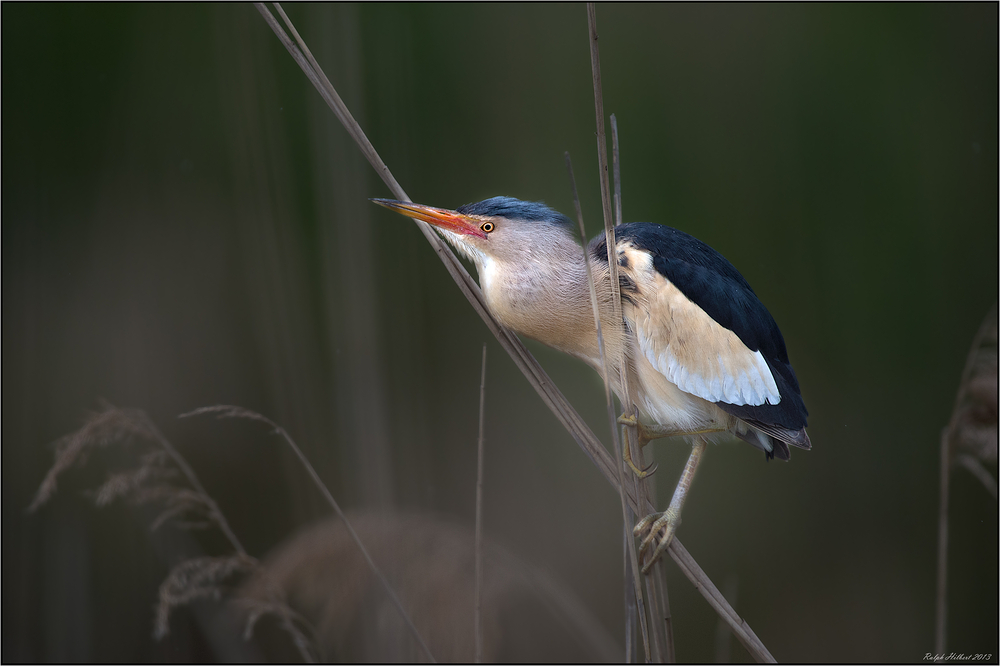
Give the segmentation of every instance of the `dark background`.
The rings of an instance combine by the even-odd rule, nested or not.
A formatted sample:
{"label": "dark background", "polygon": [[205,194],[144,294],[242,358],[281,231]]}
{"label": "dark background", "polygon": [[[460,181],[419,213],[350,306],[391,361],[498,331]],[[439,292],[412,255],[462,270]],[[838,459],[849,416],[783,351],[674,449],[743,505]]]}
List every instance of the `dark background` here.
{"label": "dark background", "polygon": [[[80,494],[106,475],[97,463],[66,475],[55,500],[34,515],[24,511],[52,460],[51,441],[77,428],[101,400],[145,410],[189,459],[254,556],[329,512],[291,455],[253,426],[175,418],[198,406],[229,402],[262,411],[289,429],[344,506],[428,510],[473,525],[480,352],[487,341],[485,531],[569,586],[619,641],[623,622],[620,502],[491,337],[412,224],[365,201],[388,192],[253,7],[245,5],[3,5],[3,419],[3,661],[110,661],[212,659],[192,620],[160,644],[151,639],[153,602],[166,569],[134,513],[120,506],[99,510]],[[741,270],[781,326],[810,412],[811,452],[794,451],[791,464],[766,463],[757,450],[734,441],[708,451],[678,535],[779,661],[920,661],[933,647],[939,442],[973,334],[998,295],[997,4],[849,5],[830,6],[599,6],[605,109],[620,120],[624,219],[668,223],[709,242]],[[502,193],[573,211],[562,152],[572,153],[589,234],[602,227],[584,6],[407,5],[289,7],[290,15],[395,176],[415,201],[448,208]],[[998,505],[967,472],[954,476],[949,651],[997,653]],[[667,569],[680,660],[712,660],[716,619],[672,562]],[[577,360],[528,344],[601,438],[608,440],[600,379]],[[687,454],[682,445],[654,444],[663,505]]]}

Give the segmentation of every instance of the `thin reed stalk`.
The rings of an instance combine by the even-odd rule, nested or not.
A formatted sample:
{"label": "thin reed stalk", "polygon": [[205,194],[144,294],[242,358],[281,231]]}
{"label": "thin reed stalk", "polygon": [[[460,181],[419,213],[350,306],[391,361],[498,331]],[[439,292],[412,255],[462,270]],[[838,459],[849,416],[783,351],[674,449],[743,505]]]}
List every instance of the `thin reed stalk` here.
{"label": "thin reed stalk", "polygon": [[[676,663],[674,636],[672,617],[670,609],[665,572],[662,562],[657,562],[653,570],[655,575],[646,577],[647,581],[652,581],[654,593],[658,595],[653,608],[658,610],[657,622],[662,620],[664,634],[666,639],[665,652],[665,660],[669,663]],[[720,623],[724,622],[720,618]]]}
{"label": "thin reed stalk", "polygon": [[475,663],[482,663],[483,651],[482,608],[482,587],[483,573],[482,569],[483,553],[482,516],[483,493],[484,455],[484,425],[485,403],[485,387],[487,348],[485,342],[483,348],[480,393],[476,497],[475,540],[475,576],[474,599],[475,649]]}
{"label": "thin reed stalk", "polygon": [[[424,222],[416,221],[418,227],[474,309],[544,402],[617,493],[622,486],[618,478],[617,463],[516,335],[499,325],[488,310],[479,288],[451,250]],[[397,200],[411,201],[372,146],[317,64],[315,69],[262,3],[254,3],[264,19],[352,137]],[[774,658],[744,620],[737,615],[714,584],[675,536],[667,550],[685,575],[711,606],[729,624],[736,637],[758,662],[774,662]],[[624,487],[626,501],[635,513],[644,515],[656,510],[651,502],[637,499],[634,489]]]}
{"label": "thin reed stalk", "polygon": [[[666,581],[665,568],[659,559],[653,566],[651,576],[647,575],[645,579],[648,595],[653,601],[650,605],[656,615],[658,625],[662,620],[663,631],[654,635],[663,638],[663,660],[667,663],[676,663],[673,626]],[[622,212],[620,153],[617,119],[612,113],[610,117],[612,132],[615,222],[616,227],[623,223]],[[638,462],[640,466],[644,464],[642,448],[638,438],[637,426],[622,426],[627,436],[625,446],[629,446],[632,460]],[[649,470],[650,476],[642,480],[636,479],[636,484],[643,483],[648,498],[656,498],[654,481],[651,477],[657,466],[654,461]],[[629,415],[637,417],[637,411],[630,401]],[[630,382],[625,389],[630,395]],[[631,523],[636,524],[634,515]]]}
{"label": "thin reed stalk", "polygon": [[[665,572],[660,560],[654,564],[652,576],[645,576],[648,596],[654,601],[649,605],[656,613],[657,623],[662,619],[663,625],[663,660],[670,664],[676,661],[672,618],[669,603]],[[620,226],[623,222],[621,188],[620,155],[617,120],[615,115],[611,114],[614,195],[615,227]],[[623,426],[623,430],[627,435],[625,445],[630,447],[630,453],[633,460],[643,464],[643,457],[636,426]],[[651,498],[656,495],[652,477],[648,477],[641,482],[646,486],[646,493]],[[629,376],[624,376],[623,385],[626,395],[630,394],[630,381],[626,385],[624,380],[629,380]],[[637,415],[633,402],[626,409],[631,416]],[[656,470],[654,462],[649,471],[650,475]],[[635,516],[630,516],[630,523],[635,525]]]}
{"label": "thin reed stalk", "polygon": [[261,422],[271,427],[274,434],[278,434],[293,451],[307,471],[318,489],[344,524],[347,531],[360,550],[369,567],[381,584],[390,600],[400,614],[415,639],[427,658],[433,663],[437,663],[421,635],[390,584],[373,559],[353,528],[339,505],[308,459],[284,428],[263,415],[240,407],[228,405],[215,405],[216,406],[203,407],[181,415],[180,418],[184,418],[206,414],[214,414],[219,418],[241,418]]}
{"label": "thin reed stalk", "polygon": [[[629,511],[627,519],[623,524],[623,552],[625,623],[625,663],[635,663],[636,659],[635,642],[635,632],[638,621],[638,603],[635,591],[633,571],[630,559],[630,542],[633,538],[631,526],[634,515]],[[634,540],[631,546],[634,550]]]}
{"label": "thin reed stalk", "polygon": [[[587,3],[589,38],[595,105],[595,114],[598,149],[600,182],[613,311],[616,323],[623,321],[617,258],[615,225],[621,223],[620,172],[616,156],[616,189],[615,206],[618,217],[612,218],[612,203],[608,169],[607,143],[606,139],[598,37],[596,26],[596,3]],[[650,626],[654,644],[654,655],[657,661],[674,662],[674,655],[672,636],[668,639],[669,617],[665,594],[659,594],[654,582],[656,578],[665,578],[665,572],[657,561],[652,572],[653,580],[648,576],[644,577],[648,606],[658,620]],[[626,349],[623,345],[619,362],[623,410],[628,415],[637,418],[631,387],[632,381],[626,356]],[[636,426],[626,428],[630,458],[642,464],[643,459]],[[651,500],[655,498],[655,493],[651,492],[648,478],[639,479],[635,474],[630,474],[629,479],[634,486],[637,497]],[[617,139],[617,121],[612,117],[613,136]]]}
{"label": "thin reed stalk", "polygon": [[208,506],[209,514],[235,550],[240,556],[249,557],[242,544],[229,525],[225,517],[214,500],[205,490],[197,476],[186,460],[173,446],[151,420],[145,424],[154,439],[168,454],[184,475],[190,484],[202,498],[203,502]]}
{"label": "thin reed stalk", "polygon": [[[565,156],[581,238],[583,257],[588,283],[598,342],[598,348],[602,367],[608,417],[616,459],[622,461],[622,450],[618,435],[618,427],[610,385],[611,371],[605,350],[599,307],[599,302],[587,250],[587,241],[581,206],[573,173],[570,155],[566,151]],[[638,611],[639,626],[643,642],[646,660],[650,661],[651,657],[648,626],[644,609],[644,601],[639,583],[638,561],[633,538],[626,533],[626,539],[631,575]],[[623,522],[627,530],[631,525],[628,504],[625,498],[625,482],[623,466],[619,461],[617,467],[623,518]]]}
{"label": "thin reed stalk", "polygon": [[[620,168],[617,122],[614,114],[611,115],[612,129],[614,177],[614,186],[615,226],[620,226],[622,222]],[[641,457],[636,458],[635,453],[632,449],[632,442],[637,442],[637,428],[622,426],[622,431],[626,436],[623,445],[628,447],[634,460],[642,460]],[[636,516],[630,510],[627,518],[625,534],[627,549],[630,545],[634,550],[634,544],[632,532],[629,526],[635,524]],[[672,641],[672,632],[667,630],[668,643],[667,647],[669,654],[673,654]],[[636,607],[635,603],[629,604],[626,599],[626,613],[634,612]],[[633,414],[629,407],[622,409],[629,415]],[[630,639],[629,627],[626,627],[626,635]],[[633,574],[628,570],[629,580]]]}
{"label": "thin reed stalk", "polygon": [[[726,625],[720,618],[717,623],[715,641],[715,663],[731,663],[731,640],[732,636]],[[726,581],[726,591],[727,597],[733,604],[737,603],[738,587],[739,578],[734,574],[731,574]]]}

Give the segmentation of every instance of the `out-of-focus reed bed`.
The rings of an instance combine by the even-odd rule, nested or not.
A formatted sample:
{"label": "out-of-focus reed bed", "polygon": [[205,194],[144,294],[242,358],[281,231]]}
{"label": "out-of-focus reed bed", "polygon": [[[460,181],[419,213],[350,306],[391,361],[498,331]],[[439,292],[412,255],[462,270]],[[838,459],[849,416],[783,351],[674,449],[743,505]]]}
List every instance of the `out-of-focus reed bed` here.
{"label": "out-of-focus reed bed", "polygon": [[[472,661],[475,655],[474,599],[475,579],[475,532],[427,513],[359,511],[309,527],[278,546],[263,562],[248,554],[218,506],[185,459],[143,412],[107,406],[89,417],[81,428],[57,442],[54,464],[43,481],[30,508],[35,511],[54,496],[60,476],[101,450],[116,449],[116,468],[98,488],[88,494],[99,508],[118,501],[152,509],[151,532],[169,525],[184,530],[218,529],[232,550],[222,554],[189,553],[176,560],[160,587],[153,634],[160,640],[170,634],[170,614],[178,608],[205,601],[224,603],[227,622],[212,621],[204,612],[197,617],[205,634],[241,633],[244,641],[252,641],[259,630],[263,637],[239,655],[310,661]],[[614,640],[573,594],[549,575],[486,538],[482,551],[482,661],[616,661],[622,657]],[[236,408],[208,408],[200,412],[265,422],[297,448],[281,429],[261,415]],[[214,636],[216,645],[232,645],[234,636]]]}

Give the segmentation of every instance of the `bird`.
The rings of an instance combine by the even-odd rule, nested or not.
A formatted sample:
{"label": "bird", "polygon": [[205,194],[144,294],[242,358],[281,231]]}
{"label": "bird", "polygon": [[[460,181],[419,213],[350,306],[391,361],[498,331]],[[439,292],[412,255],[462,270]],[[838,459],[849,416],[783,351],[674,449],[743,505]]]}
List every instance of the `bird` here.
{"label": "bird", "polygon": [[[485,302],[498,323],[513,331],[580,359],[605,376],[586,268],[589,261],[598,297],[602,336],[609,366],[607,381],[622,400],[621,366],[625,363],[638,416],[623,415],[618,421],[637,427],[641,446],[654,439],[680,437],[693,447],[667,510],[640,519],[632,532],[643,540],[638,554],[650,553],[643,565],[645,573],[667,548],[680,524],[681,512],[697,468],[709,442],[719,442],[731,434],[763,451],[766,459],[790,460],[789,445],[808,450],[812,445],[806,430],[808,413],[780,331],[773,317],[738,270],[714,248],[684,232],[662,224],[639,222],[620,224],[614,228],[621,302],[616,321],[605,232],[599,234],[583,247],[570,219],[542,203],[498,196],[450,210],[398,200],[373,198],[374,203],[434,226],[446,241],[475,265]],[[625,446],[625,461],[640,478],[650,472],[634,465]]]}

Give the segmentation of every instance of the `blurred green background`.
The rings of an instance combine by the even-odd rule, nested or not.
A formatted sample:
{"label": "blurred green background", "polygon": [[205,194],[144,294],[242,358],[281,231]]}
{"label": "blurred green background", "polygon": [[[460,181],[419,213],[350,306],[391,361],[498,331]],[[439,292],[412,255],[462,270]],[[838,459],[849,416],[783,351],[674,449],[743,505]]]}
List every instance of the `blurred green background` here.
{"label": "blurred green background", "polygon": [[[77,428],[101,400],[145,410],[187,457],[256,557],[328,511],[292,456],[255,427],[175,418],[181,412],[216,403],[242,404],[278,420],[298,440],[343,506],[426,510],[473,525],[480,352],[487,342],[485,533],[569,586],[618,641],[623,634],[620,502],[488,333],[412,223],[366,202],[388,192],[252,5],[13,5],[3,6],[3,661],[140,661],[219,659],[184,612],[165,642],[150,637],[156,589],[168,569],[135,514],[120,506],[99,510],[80,494],[107,474],[97,463],[66,475],[55,500],[34,515],[24,512],[52,460],[51,441]],[[809,409],[812,452],[794,451],[791,464],[766,464],[758,451],[735,441],[707,452],[678,536],[720,588],[737,591],[735,606],[779,661],[920,661],[933,647],[939,444],[973,334],[998,295],[997,4],[915,5],[598,6],[605,109],[620,121],[624,219],[668,223],[707,241],[740,269],[780,324]],[[502,193],[573,212],[562,152],[571,152],[590,236],[602,228],[586,18],[583,5],[379,5],[289,6],[289,14],[395,176],[415,201],[449,208]],[[968,473],[955,472],[953,497],[949,651],[998,653],[998,505]],[[716,623],[713,612],[671,562],[668,578],[680,660],[712,661]],[[538,359],[602,439],[608,439],[600,380],[581,363],[529,342]],[[654,444],[663,505],[687,454],[681,445]],[[222,545],[201,537],[209,553]]]}

